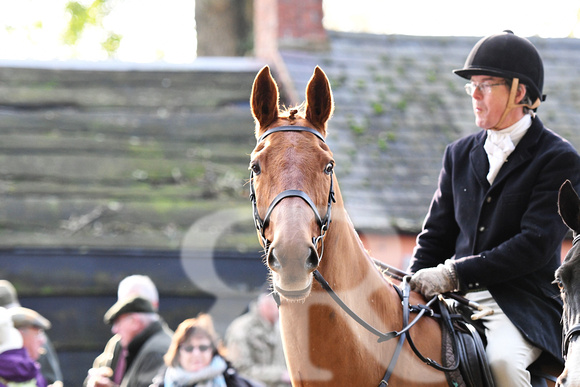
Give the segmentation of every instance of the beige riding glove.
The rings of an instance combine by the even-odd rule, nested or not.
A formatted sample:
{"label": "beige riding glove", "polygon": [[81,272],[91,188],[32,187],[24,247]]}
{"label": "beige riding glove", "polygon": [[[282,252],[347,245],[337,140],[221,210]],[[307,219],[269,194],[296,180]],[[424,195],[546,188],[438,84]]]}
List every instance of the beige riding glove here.
{"label": "beige riding glove", "polygon": [[454,263],[450,260],[446,260],[444,264],[439,264],[437,267],[422,269],[416,272],[412,277],[410,281],[411,289],[420,293],[427,299],[430,299],[434,296],[439,294],[458,290],[459,286]]}

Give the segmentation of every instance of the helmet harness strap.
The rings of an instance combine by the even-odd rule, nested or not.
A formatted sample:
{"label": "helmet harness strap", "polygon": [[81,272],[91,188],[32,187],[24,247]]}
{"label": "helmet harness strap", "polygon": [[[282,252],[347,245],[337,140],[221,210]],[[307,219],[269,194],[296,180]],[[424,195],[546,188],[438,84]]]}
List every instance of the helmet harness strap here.
{"label": "helmet harness strap", "polygon": [[537,98],[533,105],[525,104],[516,104],[515,101],[516,96],[519,84],[519,78],[513,78],[510,93],[506,107],[502,115],[497,124],[490,129],[499,130],[501,129],[499,127],[506,117],[509,112],[514,109],[520,107],[526,107],[532,110],[536,109],[540,105],[541,101],[540,98]]}

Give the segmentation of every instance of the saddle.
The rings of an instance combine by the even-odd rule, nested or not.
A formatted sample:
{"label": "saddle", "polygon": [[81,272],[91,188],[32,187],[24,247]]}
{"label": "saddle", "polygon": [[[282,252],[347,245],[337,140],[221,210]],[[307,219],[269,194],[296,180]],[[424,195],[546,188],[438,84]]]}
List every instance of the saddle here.
{"label": "saddle", "polygon": [[[456,370],[445,372],[449,386],[482,387],[490,387],[495,386],[487,359],[485,349],[486,344],[485,329],[481,320],[472,320],[471,316],[474,312],[469,307],[457,302],[447,302],[439,301],[439,307],[441,312],[442,338],[442,357],[443,365],[450,366],[459,361],[459,365]],[[550,365],[551,359],[541,357],[528,368],[531,375],[531,386],[536,387],[548,387],[547,380],[556,383],[556,377],[547,373],[542,369],[542,365]]]}
{"label": "saddle", "polygon": [[439,301],[441,317],[440,321],[442,330],[442,355],[443,365],[449,367],[458,362],[459,366],[454,370],[445,372],[449,386],[480,387],[494,387],[494,382],[486,356],[483,331],[483,326],[471,321],[470,316],[472,311],[457,303],[450,303]]}

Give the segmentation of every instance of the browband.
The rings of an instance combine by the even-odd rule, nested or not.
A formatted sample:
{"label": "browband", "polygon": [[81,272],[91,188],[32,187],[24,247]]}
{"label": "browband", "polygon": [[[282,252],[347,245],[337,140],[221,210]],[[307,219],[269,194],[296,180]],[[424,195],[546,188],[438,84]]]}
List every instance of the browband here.
{"label": "browband", "polygon": [[298,132],[303,131],[309,132],[317,136],[321,141],[325,142],[325,139],[321,133],[311,128],[302,126],[282,126],[267,130],[263,135],[259,137],[257,143],[261,143],[266,137],[273,133],[284,131],[282,132],[294,131]]}

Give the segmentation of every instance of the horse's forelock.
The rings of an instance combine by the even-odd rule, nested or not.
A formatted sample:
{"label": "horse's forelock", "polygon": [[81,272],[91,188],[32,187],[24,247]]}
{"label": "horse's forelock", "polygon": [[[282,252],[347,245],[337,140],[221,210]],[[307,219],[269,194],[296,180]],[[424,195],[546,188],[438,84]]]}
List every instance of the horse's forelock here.
{"label": "horse's forelock", "polygon": [[291,120],[295,120],[301,118],[303,119],[305,116],[305,102],[301,103],[303,104],[287,107],[282,107],[282,108],[279,113],[279,118],[285,118]]}

